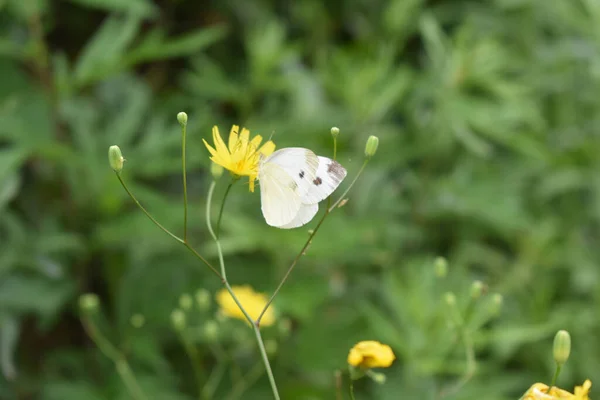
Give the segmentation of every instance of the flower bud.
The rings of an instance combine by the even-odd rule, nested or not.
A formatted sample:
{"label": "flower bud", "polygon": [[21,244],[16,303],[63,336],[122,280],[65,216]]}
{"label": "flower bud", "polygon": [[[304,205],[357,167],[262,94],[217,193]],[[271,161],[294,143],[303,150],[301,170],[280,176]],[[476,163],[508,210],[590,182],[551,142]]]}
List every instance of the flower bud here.
{"label": "flower bud", "polygon": [[177,115],[177,119],[179,123],[181,126],[185,126],[187,125],[188,117],[186,113],[184,112],[179,112]]}
{"label": "flower bud", "polygon": [[477,280],[472,283],[470,290],[470,294],[473,299],[478,299],[482,294],[484,290],[485,286],[481,281]]}
{"label": "flower bud", "polygon": [[179,299],[179,306],[185,311],[187,311],[191,309],[193,302],[192,297],[188,294],[182,294]]}
{"label": "flower bud", "polygon": [[375,372],[371,370],[370,370],[365,374],[375,382],[379,384],[384,384],[386,381],[386,375],[382,373],[378,372]]}
{"label": "flower bud", "polygon": [[434,262],[434,266],[435,274],[438,278],[442,278],[446,277],[448,270],[448,265],[447,260],[443,257],[437,257]]}
{"label": "flower bud", "polygon": [[454,293],[450,292],[446,292],[444,295],[444,300],[448,306],[454,306],[456,303],[456,297]]}
{"label": "flower bud", "polygon": [[377,150],[379,141],[378,137],[376,136],[371,135],[368,139],[366,143],[365,150],[365,155],[370,158],[370,157],[374,156]]}
{"label": "flower bud", "polygon": [[211,294],[205,289],[198,289],[195,294],[195,297],[198,308],[202,311],[206,311],[210,308],[211,300]]}
{"label": "flower bud", "polygon": [[278,345],[276,341],[270,339],[265,342],[265,349],[267,353],[268,354],[272,356],[276,353],[278,349]]}
{"label": "flower bud", "polygon": [[182,310],[178,309],[175,309],[171,314],[171,319],[172,323],[175,328],[175,329],[180,330],[180,331],[184,329],[186,325],[186,318],[185,314]]}
{"label": "flower bud", "polygon": [[224,168],[220,165],[213,162],[211,162],[210,170],[211,174],[215,180],[219,179],[222,175],[224,171]]}
{"label": "flower bud", "polygon": [[204,324],[203,331],[204,336],[208,341],[212,342],[216,340],[218,336],[219,330],[219,326],[217,322],[213,320],[209,320]]}
{"label": "flower bud", "polygon": [[556,333],[554,340],[553,347],[553,355],[555,362],[559,365],[563,365],[568,359],[570,354],[571,346],[571,341],[570,334],[565,330],[561,330]]}
{"label": "flower bud", "polygon": [[99,307],[99,299],[97,295],[92,293],[88,293],[80,296],[79,299],[79,306],[82,312],[87,313],[93,313],[97,311]]}
{"label": "flower bud", "polygon": [[115,145],[109,147],[108,156],[110,165],[113,170],[118,173],[122,171],[124,162],[125,160],[122,155],[121,151],[119,147]]}
{"label": "flower bud", "polygon": [[493,295],[492,300],[491,310],[492,314],[498,314],[502,306],[503,302],[503,295],[497,293]]}
{"label": "flower bud", "polygon": [[145,323],[145,317],[141,314],[138,313],[131,316],[130,321],[130,322],[133,327],[138,329],[142,327]]}
{"label": "flower bud", "polygon": [[337,138],[337,135],[338,137],[340,131],[339,128],[335,127],[332,127],[330,131],[332,136],[335,138]]}

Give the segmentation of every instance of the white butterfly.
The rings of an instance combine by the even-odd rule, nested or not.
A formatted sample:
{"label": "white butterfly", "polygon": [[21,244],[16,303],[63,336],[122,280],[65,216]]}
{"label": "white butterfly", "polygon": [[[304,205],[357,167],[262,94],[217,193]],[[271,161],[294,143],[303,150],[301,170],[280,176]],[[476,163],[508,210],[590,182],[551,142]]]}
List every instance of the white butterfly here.
{"label": "white butterfly", "polygon": [[296,228],[309,222],[316,214],[318,210],[318,203],[328,197],[339,185],[348,173],[339,163],[329,158],[318,156],[309,149],[301,148],[282,148],[260,161],[258,173],[261,195],[261,207],[264,218],[269,225],[284,229]]}

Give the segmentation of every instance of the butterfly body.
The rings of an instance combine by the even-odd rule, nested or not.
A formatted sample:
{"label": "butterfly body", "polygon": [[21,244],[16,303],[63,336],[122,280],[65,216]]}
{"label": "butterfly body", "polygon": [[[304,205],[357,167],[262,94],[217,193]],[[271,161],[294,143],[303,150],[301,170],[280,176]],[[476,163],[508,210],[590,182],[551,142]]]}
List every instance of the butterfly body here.
{"label": "butterfly body", "polygon": [[318,210],[318,203],[326,198],[336,189],[347,174],[346,170],[336,161],[325,157],[318,156],[309,149],[301,148],[282,148],[262,160],[259,166],[258,177],[261,186],[261,208],[266,221],[269,225],[284,229],[289,229],[301,226],[312,220]]}

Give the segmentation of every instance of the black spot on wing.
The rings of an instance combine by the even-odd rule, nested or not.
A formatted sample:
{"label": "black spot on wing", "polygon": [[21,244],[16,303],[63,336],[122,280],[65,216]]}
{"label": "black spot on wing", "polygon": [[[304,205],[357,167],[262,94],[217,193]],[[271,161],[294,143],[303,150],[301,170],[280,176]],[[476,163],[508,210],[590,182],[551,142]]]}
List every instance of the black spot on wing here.
{"label": "black spot on wing", "polygon": [[316,177],[313,181],[313,184],[317,186],[321,185],[322,183],[322,179],[320,177]]}
{"label": "black spot on wing", "polygon": [[305,176],[305,172],[301,170],[299,174],[299,176],[301,179]]}

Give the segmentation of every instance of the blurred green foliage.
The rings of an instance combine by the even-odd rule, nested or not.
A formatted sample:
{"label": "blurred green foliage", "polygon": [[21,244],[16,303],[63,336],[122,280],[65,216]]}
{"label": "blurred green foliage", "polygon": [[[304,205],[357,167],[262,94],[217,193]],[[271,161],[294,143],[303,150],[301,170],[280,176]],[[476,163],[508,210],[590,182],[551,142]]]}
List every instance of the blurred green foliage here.
{"label": "blurred green foliage", "polygon": [[[570,330],[574,348],[558,382],[567,389],[587,378],[600,384],[600,345],[595,339],[600,326],[599,246],[600,197],[600,3],[595,0],[371,0],[301,1],[71,0],[4,0],[0,2],[0,367],[0,399],[129,399],[113,365],[89,341],[78,318],[77,297],[84,292],[98,293],[102,302],[101,329],[126,355],[142,387],[156,399],[196,398],[196,378],[169,318],[181,295],[203,288],[214,294],[221,283],[191,255],[151,224],[126,195],[106,162],[107,147],[118,143],[126,159],[124,176],[134,193],[158,220],[177,233],[182,230],[180,136],[176,113],[188,112],[188,152],[191,237],[198,250],[214,261],[216,251],[204,226],[204,205],[210,176],[208,154],[201,142],[217,124],[224,133],[235,122],[274,140],[279,147],[302,146],[327,155],[331,150],[329,128],[339,126],[339,159],[353,177],[360,165],[366,137],[379,135],[379,151],[351,193],[349,203],[330,217],[275,302],[278,313],[292,321],[288,334],[264,331],[278,345],[272,361],[283,399],[334,399],[334,371],[345,368],[347,352],[357,340],[374,339],[390,344],[398,357],[382,386],[363,378],[355,384],[357,399],[432,399],[463,375],[466,365],[464,346],[449,314],[443,293],[455,292],[458,308],[467,313],[472,282],[481,279],[491,292],[479,299],[473,315],[492,313],[495,292],[505,297],[497,318],[479,318],[470,326],[477,362],[474,376],[450,399],[517,399],[534,381],[548,382],[553,372],[551,342],[557,329]],[[259,195],[238,184],[228,201],[221,235],[231,281],[271,293],[306,237],[306,229],[283,231],[267,227],[259,211]],[[244,374],[256,359],[250,331],[241,321],[219,321],[219,340]],[[191,336],[207,372],[219,365],[204,334]],[[264,374],[242,394],[247,399],[270,398]],[[214,308],[194,315],[193,328],[204,333],[207,320],[214,329]],[[448,277],[435,276],[434,260],[439,254],[449,259]],[[233,372],[216,389],[215,398],[225,398]]]}

